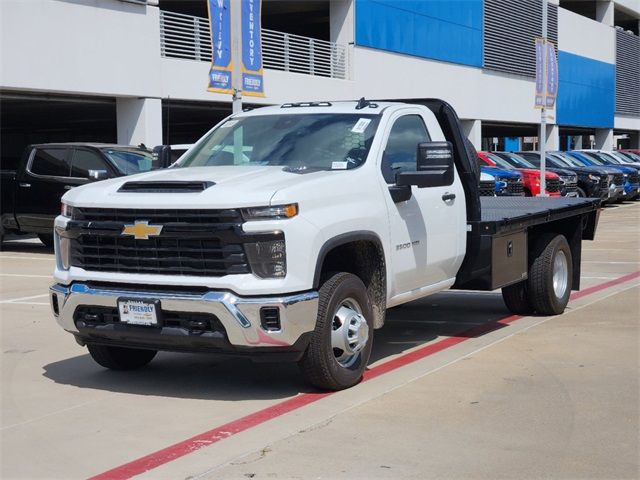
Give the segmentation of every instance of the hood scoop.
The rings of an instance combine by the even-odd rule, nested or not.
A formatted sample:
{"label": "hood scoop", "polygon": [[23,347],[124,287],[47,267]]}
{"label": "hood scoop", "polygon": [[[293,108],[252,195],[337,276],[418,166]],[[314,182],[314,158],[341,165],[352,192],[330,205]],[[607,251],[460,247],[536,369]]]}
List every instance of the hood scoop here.
{"label": "hood scoop", "polygon": [[149,193],[198,193],[203,191],[214,185],[216,182],[206,181],[131,181],[125,183],[119,188],[118,192]]}

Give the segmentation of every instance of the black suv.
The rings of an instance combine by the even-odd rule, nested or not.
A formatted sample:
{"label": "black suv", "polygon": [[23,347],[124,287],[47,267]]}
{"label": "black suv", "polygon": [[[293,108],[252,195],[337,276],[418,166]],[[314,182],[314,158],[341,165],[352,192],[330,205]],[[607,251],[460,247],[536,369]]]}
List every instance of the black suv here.
{"label": "black suv", "polygon": [[53,221],[60,211],[60,199],[68,189],[94,181],[148,171],[156,167],[152,153],[144,147],[87,143],[33,144],[26,148],[16,171],[2,171],[2,194],[0,240],[5,233],[36,233],[45,245],[51,246],[53,241]]}

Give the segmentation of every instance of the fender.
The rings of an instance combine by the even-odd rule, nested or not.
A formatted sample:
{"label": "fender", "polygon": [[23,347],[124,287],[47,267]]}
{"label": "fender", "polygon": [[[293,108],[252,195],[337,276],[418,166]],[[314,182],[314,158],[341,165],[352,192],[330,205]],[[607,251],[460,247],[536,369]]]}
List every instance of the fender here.
{"label": "fender", "polygon": [[326,241],[320,249],[317,260],[313,282],[313,288],[318,289],[320,285],[321,270],[327,254],[333,249],[342,245],[357,241],[371,241],[379,248],[382,253],[386,266],[386,258],[384,258],[384,249],[382,245],[382,241],[376,233],[371,231],[353,231],[336,236]]}

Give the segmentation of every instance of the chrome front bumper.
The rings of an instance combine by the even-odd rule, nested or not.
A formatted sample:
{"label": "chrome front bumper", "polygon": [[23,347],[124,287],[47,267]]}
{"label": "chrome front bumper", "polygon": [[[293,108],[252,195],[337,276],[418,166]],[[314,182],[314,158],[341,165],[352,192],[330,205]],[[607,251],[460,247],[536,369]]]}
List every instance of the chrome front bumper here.
{"label": "chrome front bumper", "polygon": [[[75,283],[69,286],[55,284],[50,287],[50,301],[53,313],[59,325],[66,330],[75,334],[79,333],[74,320],[74,314],[78,306],[105,307],[117,308],[117,302],[119,297],[160,300],[162,311],[205,313],[214,314],[224,327],[229,343],[236,347],[290,347],[304,334],[315,329],[318,304],[318,293],[313,291],[285,296],[253,298],[238,297],[232,293],[211,291],[204,293],[194,293],[159,291],[145,291],[143,287],[139,290],[131,288],[105,287],[93,287],[83,283]],[[272,307],[279,309],[281,330],[266,330],[261,327],[260,312],[261,307]]]}

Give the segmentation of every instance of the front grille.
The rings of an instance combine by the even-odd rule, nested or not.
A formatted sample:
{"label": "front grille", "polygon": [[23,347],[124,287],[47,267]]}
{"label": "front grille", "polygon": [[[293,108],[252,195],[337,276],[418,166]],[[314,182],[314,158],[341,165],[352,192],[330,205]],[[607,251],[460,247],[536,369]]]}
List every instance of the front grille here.
{"label": "front grille", "polygon": [[548,179],[546,182],[546,188],[547,192],[552,193],[559,192],[560,190],[560,183],[559,179]]}
{"label": "front grille", "polygon": [[480,196],[495,196],[495,182],[493,181],[481,181],[479,187],[479,192]]}
{"label": "front grille", "polygon": [[516,196],[520,195],[524,195],[524,187],[522,182],[508,182],[507,185],[506,190],[506,194]]}
{"label": "front grille", "polygon": [[[251,272],[242,244],[237,234],[243,221],[238,210],[162,210],[74,209],[74,221],[82,221],[85,228],[80,230],[80,234],[71,240],[71,265],[91,271],[196,276],[221,276]],[[124,226],[133,224],[137,221],[146,221],[150,225],[162,225],[161,234],[144,239],[136,239],[132,236],[122,234]]]}
{"label": "front grille", "polygon": [[239,225],[243,222],[239,210],[234,209],[216,210],[145,209],[117,209],[83,208],[73,208],[73,219],[84,221],[116,222],[131,223],[142,220],[150,223],[159,223],[163,224],[169,222],[173,223],[194,224],[228,224]]}
{"label": "front grille", "polygon": [[628,175],[628,179],[629,183],[634,184],[638,184],[640,180],[640,175],[636,173],[637,174],[630,174]]}
{"label": "front grille", "polygon": [[577,192],[577,184],[573,183],[571,184],[566,184],[563,190],[563,195],[566,196],[573,193]]}
{"label": "front grille", "polygon": [[623,174],[614,174],[612,182],[614,184],[617,186],[622,186],[624,183],[624,178]]}
{"label": "front grille", "polygon": [[609,187],[609,180],[607,175],[603,175],[601,178],[598,186],[600,191],[608,191]]}

